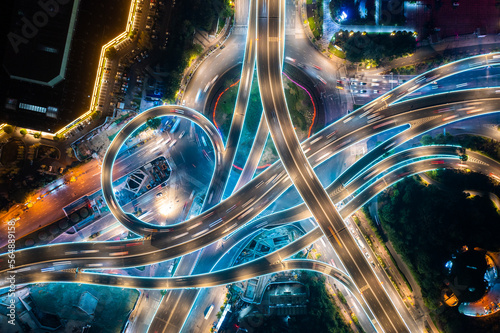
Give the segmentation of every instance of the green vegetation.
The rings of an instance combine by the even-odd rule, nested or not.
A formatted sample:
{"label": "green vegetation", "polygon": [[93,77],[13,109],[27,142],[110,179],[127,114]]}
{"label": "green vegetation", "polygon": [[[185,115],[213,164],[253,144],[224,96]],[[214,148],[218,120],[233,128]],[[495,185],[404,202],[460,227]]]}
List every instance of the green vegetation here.
{"label": "green vegetation", "polygon": [[211,32],[217,30],[217,20],[232,16],[234,12],[229,0],[185,0],[177,3],[175,10],[175,14],[171,16],[171,20],[169,28],[168,46],[161,50],[160,55],[162,71],[169,73],[164,82],[165,89],[163,99],[169,101],[173,101],[179,88],[183,73],[188,66],[193,55],[201,53],[200,46],[193,45],[193,40],[196,28]]}
{"label": "green vegetation", "polygon": [[138,30],[134,29],[132,29],[129,33],[128,37],[131,39],[133,39],[137,36]]}
{"label": "green vegetation", "polygon": [[[285,76],[284,80],[285,86],[285,95],[290,112],[292,117],[292,121],[297,130],[302,132],[301,135],[306,135],[311,125],[313,112],[313,106],[309,97],[306,92],[290,81]],[[223,86],[225,91],[221,96],[217,105],[215,120],[222,133],[224,138],[226,138],[232,121],[232,117],[237,97],[239,84],[236,84],[236,79],[225,81]],[[245,117],[245,122],[243,136],[248,131],[247,137],[252,137],[257,130],[262,111],[262,106],[257,79],[257,75],[255,73],[251,89],[247,111]],[[247,142],[242,141],[243,148],[239,150],[248,152],[252,144],[251,140]],[[213,116],[213,110],[209,110],[209,117]]]}
{"label": "green vegetation", "polygon": [[382,229],[374,222],[372,217],[369,211],[366,206],[363,206],[362,210],[371,229],[376,236],[379,241],[383,244],[387,241],[384,234]]}
{"label": "green vegetation", "polygon": [[[494,140],[487,138],[479,136],[471,135],[464,135],[454,136],[446,132],[446,135],[440,134],[436,135],[434,138],[429,135],[423,135],[420,141],[423,145],[442,144],[456,144],[469,149],[480,152],[493,159],[500,162],[500,143]],[[462,157],[468,155],[462,155],[461,159],[466,161],[467,157]]]}
{"label": "green vegetation", "polygon": [[35,132],[33,135],[34,138],[37,139],[41,138],[42,135],[41,132]]}
{"label": "green vegetation", "polygon": [[323,2],[321,1],[316,1],[316,4],[314,5],[307,3],[312,6],[312,16],[308,17],[308,20],[309,26],[312,32],[315,39],[320,39],[323,34]]}
{"label": "green vegetation", "polygon": [[27,134],[27,130],[25,129],[21,129],[20,132],[21,135],[24,136]]}
{"label": "green vegetation", "polygon": [[259,326],[259,332],[267,333],[268,332],[310,332],[333,333],[343,333],[352,332],[351,328],[344,322],[340,314],[340,310],[326,289],[325,284],[325,277],[319,274],[306,271],[302,271],[300,276],[299,281],[303,283],[308,287],[309,293],[308,312],[306,316],[291,316],[288,321],[288,328],[283,328],[283,319],[277,316],[265,317],[262,326]]}
{"label": "green vegetation", "polygon": [[346,57],[346,56],[345,52],[342,51],[335,48],[334,44],[330,43],[328,48],[330,53],[331,53],[335,56],[341,59],[345,59]]}
{"label": "green vegetation", "polygon": [[[232,117],[237,97],[239,84],[236,79],[232,80],[226,80],[223,85],[224,89],[215,97],[216,99],[220,97],[216,107],[215,117],[215,121],[217,125],[220,129],[222,133],[224,138],[228,138],[227,137],[232,120]],[[256,83],[256,76],[255,74],[251,90],[251,94],[258,93],[258,87]],[[209,110],[209,116],[213,116],[213,110]]]}
{"label": "green vegetation", "polygon": [[157,117],[151,117],[149,118],[148,118],[146,123],[148,127],[152,129],[153,130],[155,130],[159,128],[161,124],[161,119]]}
{"label": "green vegetation", "polygon": [[101,114],[101,111],[99,110],[97,110],[91,113],[91,119],[94,120],[99,118]]}
{"label": "green vegetation", "polygon": [[116,57],[117,53],[117,51],[115,47],[113,46],[109,48],[105,51],[105,57],[108,59],[112,60]]}
{"label": "green vegetation", "polygon": [[350,32],[346,30],[341,30],[335,34],[335,44],[344,50],[347,60],[354,62],[367,61],[372,64],[380,62],[384,58],[392,59],[410,54],[414,52],[416,48],[416,41],[411,32],[401,31],[389,34],[389,33],[368,34],[360,32]]}
{"label": "green vegetation", "polygon": [[406,75],[416,75],[417,73],[417,67],[414,65],[407,65],[409,66],[405,66],[394,68],[390,71],[395,74]]}
{"label": "green vegetation", "polygon": [[296,130],[307,133],[310,126],[311,126],[313,113],[313,106],[310,99],[309,95],[305,91],[289,80],[285,77],[283,81],[285,88],[285,95],[288,106],[291,114],[292,122],[296,128]]}
{"label": "green vegetation", "polygon": [[146,31],[141,31],[140,35],[139,33],[139,38],[137,44],[140,49],[145,50],[151,50],[153,46],[152,47],[151,37],[151,33]]}
{"label": "green vegetation", "polygon": [[347,301],[345,297],[341,291],[340,290],[337,292],[337,296],[341,302],[342,303],[346,305],[347,305]]}
{"label": "green vegetation", "polygon": [[53,140],[56,141],[63,141],[65,138],[63,134],[56,134],[55,136],[54,134]]}
{"label": "green vegetation", "polygon": [[14,130],[14,129],[11,125],[7,125],[3,127],[3,131],[7,134],[12,134]]}
{"label": "green vegetation", "polygon": [[[379,200],[382,204],[379,214],[382,225],[394,247],[409,267],[421,288],[425,304],[434,314],[440,306],[440,296],[445,277],[444,264],[458,248],[466,244],[471,248],[476,246],[495,251],[499,247],[497,235],[500,231],[500,217],[490,200],[479,196],[469,197],[463,191],[467,189],[474,189],[500,193],[500,186],[493,183],[486,175],[446,170],[439,170],[435,173],[440,183],[448,190],[444,191],[432,185],[427,187],[413,178],[406,178],[384,192]],[[492,321],[468,318],[458,314],[456,308],[441,308],[436,318],[446,332],[475,332],[498,331],[500,324],[497,319],[493,325]]]}

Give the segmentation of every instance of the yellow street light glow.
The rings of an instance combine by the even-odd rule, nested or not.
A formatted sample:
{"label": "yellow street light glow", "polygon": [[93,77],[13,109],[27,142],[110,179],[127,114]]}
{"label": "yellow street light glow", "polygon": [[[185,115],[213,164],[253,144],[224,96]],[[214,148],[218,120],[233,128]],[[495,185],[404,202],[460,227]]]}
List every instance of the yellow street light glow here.
{"label": "yellow street light glow", "polygon": [[160,208],[160,213],[164,216],[166,216],[170,214],[172,210],[172,207],[164,204]]}
{"label": "yellow street light glow", "polygon": [[[80,121],[88,117],[94,111],[95,107],[98,103],[98,99],[99,95],[101,82],[102,78],[102,71],[105,66],[106,62],[105,51],[110,47],[118,44],[127,38],[130,32],[134,22],[135,16],[136,8],[138,1],[132,1],[130,6],[128,18],[126,27],[125,31],[120,34],[104,45],[102,46],[99,61],[99,65],[97,69],[96,79],[95,82],[90,105],[90,109],[85,113],[70,123],[74,122],[76,120]],[[67,129],[67,125],[55,133],[55,135],[59,135],[64,133]]]}

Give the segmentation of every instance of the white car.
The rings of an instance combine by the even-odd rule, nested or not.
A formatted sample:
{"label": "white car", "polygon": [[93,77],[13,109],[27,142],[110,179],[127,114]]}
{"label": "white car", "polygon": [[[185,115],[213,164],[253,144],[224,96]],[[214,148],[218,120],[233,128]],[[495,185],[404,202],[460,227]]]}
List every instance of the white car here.
{"label": "white car", "polygon": [[176,144],[177,140],[173,140],[170,144],[169,147],[172,147]]}
{"label": "white car", "polygon": [[180,139],[185,135],[185,131],[182,131],[179,136],[179,140]]}

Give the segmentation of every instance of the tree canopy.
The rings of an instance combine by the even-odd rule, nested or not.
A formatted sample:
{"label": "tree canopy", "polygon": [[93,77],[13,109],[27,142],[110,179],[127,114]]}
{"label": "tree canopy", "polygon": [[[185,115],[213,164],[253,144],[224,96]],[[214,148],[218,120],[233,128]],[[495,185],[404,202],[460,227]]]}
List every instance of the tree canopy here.
{"label": "tree canopy", "polygon": [[389,34],[389,33],[368,34],[360,32],[350,32],[346,30],[341,30],[335,34],[335,44],[344,50],[347,60],[354,62],[359,62],[366,59],[378,62],[384,58],[399,57],[414,52],[416,48],[416,41],[411,32],[401,31]]}
{"label": "tree canopy", "polygon": [[147,124],[150,128],[154,130],[160,127],[161,123],[161,119],[157,117],[153,118],[154,117],[151,117],[147,119]]}

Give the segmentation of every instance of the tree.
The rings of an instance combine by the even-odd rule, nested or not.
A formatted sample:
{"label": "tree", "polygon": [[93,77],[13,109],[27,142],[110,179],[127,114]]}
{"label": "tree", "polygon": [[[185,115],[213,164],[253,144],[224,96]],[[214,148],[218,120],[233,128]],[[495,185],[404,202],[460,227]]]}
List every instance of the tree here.
{"label": "tree", "polygon": [[7,134],[12,134],[14,130],[12,126],[11,125],[7,125],[3,127],[3,131]]}
{"label": "tree", "polygon": [[71,158],[74,157],[73,154],[73,149],[70,147],[69,146],[66,150],[66,152],[67,156]]}
{"label": "tree", "polygon": [[108,59],[112,60],[116,57],[117,53],[117,51],[115,47],[113,46],[109,48],[108,48],[105,53],[105,57]]}
{"label": "tree", "polygon": [[33,134],[33,136],[36,140],[37,139],[41,138],[42,135],[41,132],[37,132]]}
{"label": "tree", "polygon": [[139,32],[135,29],[131,30],[129,33],[129,37],[130,39],[134,39],[137,35],[137,32]]}
{"label": "tree", "polygon": [[94,120],[99,118],[101,114],[101,111],[99,110],[97,110],[91,114],[91,118]]}
{"label": "tree", "polygon": [[434,142],[432,136],[431,136],[427,134],[421,137],[420,141],[422,145],[432,145]]}
{"label": "tree", "polygon": [[160,127],[161,123],[161,122],[160,118],[156,117],[155,118],[151,117],[149,117],[146,123],[150,128],[154,130]]}
{"label": "tree", "polygon": [[141,31],[138,41],[138,46],[139,48],[148,50],[152,49],[151,37],[150,33],[145,31]]}
{"label": "tree", "polygon": [[468,155],[464,154],[460,155],[460,160],[464,162],[466,162],[468,159]]}
{"label": "tree", "polygon": [[24,136],[27,134],[27,130],[25,129],[21,129],[20,132],[21,135]]}

